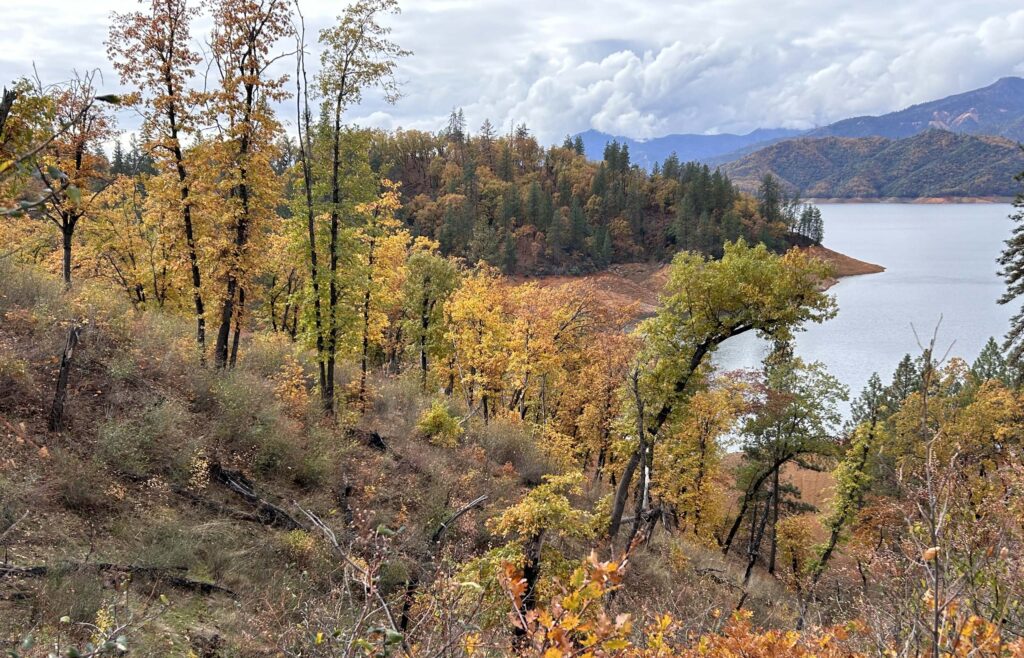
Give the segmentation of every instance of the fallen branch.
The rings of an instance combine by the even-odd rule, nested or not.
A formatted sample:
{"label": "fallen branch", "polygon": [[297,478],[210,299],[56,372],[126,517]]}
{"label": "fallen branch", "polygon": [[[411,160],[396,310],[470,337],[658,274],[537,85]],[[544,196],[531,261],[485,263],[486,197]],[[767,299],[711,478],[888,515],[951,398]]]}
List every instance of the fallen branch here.
{"label": "fallen branch", "polygon": [[298,521],[284,510],[263,498],[256,493],[251,482],[241,473],[224,469],[219,464],[215,463],[210,466],[210,474],[213,480],[225,486],[240,496],[256,508],[256,514],[264,524],[279,527],[287,530],[306,529],[304,525]]}
{"label": "fallen branch", "polygon": [[[60,567],[78,570],[95,570],[99,572],[119,572],[151,578],[183,589],[204,594],[223,593],[233,598],[237,598],[237,594],[229,589],[214,583],[199,581],[175,574],[187,571],[187,567],[161,567],[117,564],[111,563],[68,563]],[[47,565],[38,565],[23,567],[6,565],[0,567],[0,578],[10,577],[35,578],[45,577],[54,571],[54,568]]]}
{"label": "fallen branch", "polygon": [[0,543],[2,543],[6,538],[14,529],[14,528],[26,518],[30,515],[27,509],[22,515],[22,516],[12,522],[0,535]]}
{"label": "fallen branch", "polygon": [[303,513],[314,527],[322,532],[329,542],[337,555],[349,566],[363,577],[365,589],[373,594],[381,607],[389,623],[391,630],[403,636],[402,643],[403,649],[407,656],[411,656],[411,651],[405,639],[396,623],[388,605],[384,599],[375,583],[371,582],[370,574],[367,570],[355,562],[342,547],[338,541],[336,533],[316,515],[300,506],[297,502],[292,501],[296,508]]}
{"label": "fallen branch", "polygon": [[466,513],[473,509],[481,506],[489,498],[486,494],[480,496],[461,508],[444,521],[440,525],[431,537],[431,542],[435,544],[439,543],[448,527]]}

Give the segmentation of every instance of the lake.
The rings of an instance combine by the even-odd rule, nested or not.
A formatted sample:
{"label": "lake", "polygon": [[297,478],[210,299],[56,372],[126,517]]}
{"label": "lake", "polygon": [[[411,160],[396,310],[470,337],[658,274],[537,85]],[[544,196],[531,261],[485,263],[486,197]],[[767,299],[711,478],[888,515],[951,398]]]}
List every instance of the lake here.
{"label": "lake", "polygon": [[[830,290],[838,301],[838,316],[822,325],[811,325],[796,338],[796,351],[805,361],[820,361],[857,396],[873,372],[878,372],[886,384],[904,353],[920,354],[914,329],[923,343],[929,340],[941,318],[937,342],[939,354],[952,345],[950,354],[973,361],[990,336],[1002,341],[1014,308],[996,304],[1004,289],[996,261],[1012,228],[1010,204],[917,205],[911,204],[832,204],[820,206],[825,224],[825,246],[852,257],[885,266],[885,273],[844,278]],[[753,335],[742,335],[725,343],[714,358],[722,369],[759,368],[769,344]]]}

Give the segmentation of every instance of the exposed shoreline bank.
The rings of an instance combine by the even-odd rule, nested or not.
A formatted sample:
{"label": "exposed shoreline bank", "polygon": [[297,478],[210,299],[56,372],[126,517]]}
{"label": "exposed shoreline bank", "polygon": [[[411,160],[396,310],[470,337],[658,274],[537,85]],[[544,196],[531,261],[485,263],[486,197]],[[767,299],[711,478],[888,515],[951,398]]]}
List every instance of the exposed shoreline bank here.
{"label": "exposed shoreline bank", "polygon": [[949,196],[945,197],[878,197],[856,198],[807,198],[806,202],[821,205],[858,204],[869,203],[939,205],[982,204],[1004,204],[1013,202],[1013,197],[989,196],[978,196],[966,197]]}
{"label": "exposed shoreline bank", "polygon": [[843,278],[884,272],[886,268],[880,265],[863,261],[819,245],[804,248],[810,254],[830,264],[834,268],[835,276],[824,282],[824,288],[828,289],[835,285]]}
{"label": "exposed shoreline bank", "polygon": [[[581,276],[555,275],[527,278],[515,278],[519,282],[535,282],[542,287],[555,287],[575,282],[586,282],[600,303],[612,309],[628,311],[630,315],[641,318],[653,315],[658,309],[660,296],[668,277],[668,263],[626,263],[614,265],[605,270]],[[814,256],[831,264],[834,269],[835,276],[822,282],[822,288],[827,289],[837,284],[842,278],[885,272],[885,267],[854,258],[819,245],[803,248]]]}

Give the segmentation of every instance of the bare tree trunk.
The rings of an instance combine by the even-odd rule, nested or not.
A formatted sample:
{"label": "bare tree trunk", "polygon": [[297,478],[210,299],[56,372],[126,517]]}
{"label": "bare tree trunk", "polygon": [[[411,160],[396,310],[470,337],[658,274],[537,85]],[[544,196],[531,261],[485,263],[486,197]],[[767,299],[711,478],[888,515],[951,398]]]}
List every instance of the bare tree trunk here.
{"label": "bare tree trunk", "polygon": [[69,377],[75,350],[80,338],[81,329],[78,325],[71,327],[60,362],[57,384],[49,416],[49,427],[51,431],[61,431],[64,427],[64,410],[66,402]]}
{"label": "bare tree trunk", "polygon": [[245,296],[245,291],[244,287],[240,287],[239,292],[239,304],[235,319],[235,323],[230,356],[229,364],[232,369],[236,366],[240,337],[241,325],[244,314]]}

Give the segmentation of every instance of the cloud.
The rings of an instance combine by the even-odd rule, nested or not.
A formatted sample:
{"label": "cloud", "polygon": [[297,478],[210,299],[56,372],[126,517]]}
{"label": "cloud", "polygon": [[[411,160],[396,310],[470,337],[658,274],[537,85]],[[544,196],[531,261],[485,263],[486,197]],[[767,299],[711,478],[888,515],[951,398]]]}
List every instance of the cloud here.
{"label": "cloud", "polygon": [[[404,0],[405,13],[391,21],[395,39],[416,54],[400,66],[406,96],[393,107],[370,94],[349,119],[375,126],[438,129],[452,107],[463,107],[472,128],[488,118],[503,130],[523,121],[547,144],[566,134],[592,128],[637,138],[647,138],[674,132],[744,132],[760,127],[813,127],[853,115],[882,113],[990,83],[1005,75],[1024,74],[1024,11],[1016,0],[992,0],[968,3],[950,0],[863,0],[857,3],[789,0],[766,3],[759,0],[635,0],[629,3],[594,0]],[[113,81],[102,47],[109,12],[138,6],[133,0],[80,3],[69,13],[63,0],[42,0],[7,10],[0,31],[0,76],[8,79],[24,72],[33,60],[40,65],[40,74],[57,80],[72,67],[100,66]],[[310,33],[330,23],[342,5],[333,1],[302,1]]]}

